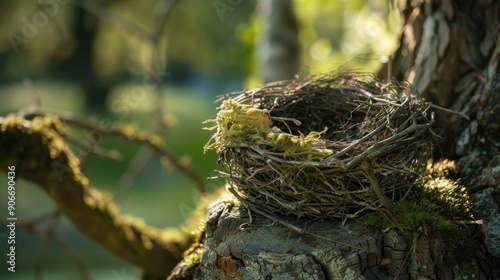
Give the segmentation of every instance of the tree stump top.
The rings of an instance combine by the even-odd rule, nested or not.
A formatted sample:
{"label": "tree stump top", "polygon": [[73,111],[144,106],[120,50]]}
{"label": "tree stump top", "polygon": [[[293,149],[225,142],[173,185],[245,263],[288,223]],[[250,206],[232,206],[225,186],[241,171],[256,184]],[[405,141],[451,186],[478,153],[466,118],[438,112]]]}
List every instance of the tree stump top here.
{"label": "tree stump top", "polygon": [[458,279],[467,276],[471,279],[487,279],[500,276],[498,260],[486,252],[478,226],[470,226],[458,229],[452,233],[401,232],[395,229],[378,230],[365,227],[355,219],[343,223],[339,220],[314,220],[298,219],[292,216],[275,216],[284,221],[305,231],[300,233],[257,214],[252,214],[253,223],[249,223],[248,210],[244,207],[226,201],[211,205],[207,218],[205,234],[201,245],[200,262],[194,269],[194,279],[429,279]]}

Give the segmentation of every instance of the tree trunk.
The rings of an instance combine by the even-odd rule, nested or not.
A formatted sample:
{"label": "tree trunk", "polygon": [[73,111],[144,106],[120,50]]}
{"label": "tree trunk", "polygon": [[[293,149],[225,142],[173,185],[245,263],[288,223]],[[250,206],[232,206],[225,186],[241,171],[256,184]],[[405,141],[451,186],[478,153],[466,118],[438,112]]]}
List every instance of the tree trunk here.
{"label": "tree trunk", "polygon": [[479,225],[472,225],[453,232],[453,238],[450,238],[450,233],[440,232],[429,234],[412,234],[392,229],[381,231],[367,228],[352,220],[343,225],[341,221],[314,221],[281,216],[280,219],[300,228],[306,229],[307,233],[300,233],[261,216],[253,215],[253,223],[249,224],[249,217],[246,208],[227,202],[211,205],[202,239],[202,251],[193,251],[185,258],[200,259],[200,264],[193,267],[192,263],[184,262],[178,265],[169,279],[468,279],[498,279],[500,275],[500,262],[485,250]]}
{"label": "tree trunk", "polygon": [[[398,80],[410,82],[420,93],[424,98],[440,106],[472,116],[476,114],[478,103],[498,73],[499,66],[500,30],[500,1],[468,1],[434,0],[432,1],[400,1],[399,6],[402,16],[403,26],[401,30],[400,46],[393,56],[392,65],[392,76]],[[467,121],[455,114],[436,110],[437,125],[436,132],[441,136],[439,154],[448,158],[454,158],[464,154],[463,150],[457,150],[457,137],[467,125]],[[380,76],[384,77],[387,73],[387,68],[380,70]]]}
{"label": "tree trunk", "polygon": [[412,6],[413,1],[400,2],[404,25],[402,31],[399,48],[395,54],[393,62],[393,73],[398,80],[407,80],[415,86],[423,97],[439,105],[469,115],[469,121],[453,113],[436,110],[437,120],[437,133],[441,135],[440,145],[436,151],[437,155],[455,159],[474,204],[474,213],[477,219],[482,219],[488,250],[500,259],[500,146],[497,141],[500,137],[500,53],[500,1],[467,1],[435,0]]}
{"label": "tree trunk", "polygon": [[264,82],[269,82],[293,78],[299,71],[300,56],[300,49],[298,23],[293,8],[293,2],[289,0],[276,0],[272,1],[264,0],[260,0],[257,8],[259,16],[264,23],[263,29],[264,33],[262,34],[257,46],[258,52],[258,60],[260,76]]}
{"label": "tree trunk", "polygon": [[74,24],[72,30],[74,37],[76,48],[71,55],[58,63],[55,63],[51,70],[55,75],[75,82],[84,90],[86,110],[93,112],[101,112],[106,110],[106,100],[111,87],[110,83],[99,78],[95,69],[97,64],[94,57],[95,38],[97,34],[98,20],[95,16],[90,14],[80,7],[73,7]]}
{"label": "tree trunk", "polygon": [[[279,217],[292,225],[305,230],[300,233],[254,213],[251,225],[246,208],[225,202],[210,206],[205,232],[200,235],[199,244],[186,255],[186,259],[199,259],[199,263],[180,262],[169,279],[500,279],[500,144],[500,78],[498,74],[500,53],[500,1],[467,1],[433,0],[432,1],[399,1],[403,25],[401,31],[400,46],[392,57],[392,75],[398,80],[409,80],[425,99],[438,105],[467,115],[471,119],[466,119],[455,113],[436,109],[436,131],[441,137],[436,153],[447,158],[456,159],[465,183],[474,203],[474,214],[479,221],[454,232],[420,232],[413,234],[392,229],[381,231],[364,228],[353,219],[343,225],[338,221],[324,221],[298,220],[291,217]],[[385,67],[378,76],[388,75]]]}

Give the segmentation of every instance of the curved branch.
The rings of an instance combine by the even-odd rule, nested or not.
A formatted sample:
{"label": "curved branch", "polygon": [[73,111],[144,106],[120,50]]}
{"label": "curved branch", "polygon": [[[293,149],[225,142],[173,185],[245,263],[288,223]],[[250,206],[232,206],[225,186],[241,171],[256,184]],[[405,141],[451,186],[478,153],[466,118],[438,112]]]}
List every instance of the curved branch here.
{"label": "curved branch", "polygon": [[138,266],[148,275],[156,277],[166,277],[182,257],[182,253],[188,248],[192,240],[190,234],[175,230],[169,236],[157,229],[145,226],[137,222],[124,219],[110,197],[89,185],[89,181],[81,171],[79,167],[79,161],[70,151],[57,131],[63,129],[60,119],[54,116],[38,116],[30,120],[12,114],[4,118],[0,118],[0,171],[6,172],[8,166],[15,166],[16,176],[32,181],[42,187],[55,203],[60,211],[85,235],[110,251]]}
{"label": "curved branch", "polygon": [[161,145],[161,140],[154,134],[137,131],[126,125],[114,125],[109,127],[99,126],[96,124],[87,123],[80,120],[69,118],[60,118],[70,124],[78,126],[82,128],[91,129],[98,127],[105,134],[118,136],[128,141],[140,143],[146,146],[156,153],[166,158],[178,169],[194,181],[200,192],[205,192],[205,183],[195,171],[185,164],[172,152]]}

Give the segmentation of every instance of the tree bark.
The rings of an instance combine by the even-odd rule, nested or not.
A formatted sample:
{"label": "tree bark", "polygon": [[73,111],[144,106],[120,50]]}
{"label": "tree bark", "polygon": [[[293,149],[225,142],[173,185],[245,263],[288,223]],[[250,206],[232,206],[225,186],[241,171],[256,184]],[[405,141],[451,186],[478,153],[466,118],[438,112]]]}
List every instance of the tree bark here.
{"label": "tree bark", "polygon": [[[221,202],[211,206],[202,239],[202,251],[190,251],[200,259],[200,264],[184,262],[178,265],[169,279],[468,279],[498,279],[500,275],[500,262],[485,250],[479,226],[473,225],[464,227],[452,233],[441,232],[430,234],[412,234],[392,229],[382,231],[366,228],[352,219],[342,226],[342,221],[314,221],[279,215],[280,219],[300,228],[306,229],[306,233],[300,233],[258,215],[253,214],[253,223],[249,223],[248,209],[230,202]],[[186,258],[194,258],[189,253]]]}
{"label": "tree bark", "polygon": [[[500,16],[500,1],[465,1],[438,0],[419,3],[413,1],[399,2],[403,23],[399,49],[395,52],[392,64],[393,74],[398,80],[407,80],[414,85],[424,98],[440,106],[469,115],[470,120],[466,120],[455,114],[436,109],[437,125],[436,132],[442,137],[435,154],[456,160],[466,186],[474,203],[474,213],[477,219],[483,219],[487,247],[496,257],[500,257],[500,146],[497,141],[500,137]],[[387,73],[385,68],[379,73]]]}
{"label": "tree bark", "polygon": [[[408,81],[416,88],[425,99],[440,106],[472,116],[476,113],[478,103],[486,90],[490,87],[492,81],[498,73],[499,68],[500,28],[500,1],[468,1],[434,0],[432,1],[398,1],[399,7],[403,24],[401,30],[400,45],[397,51],[393,54],[391,63],[392,71],[389,75],[400,81]],[[456,158],[457,137],[467,125],[467,121],[455,114],[447,112],[436,110],[437,126],[434,130],[441,136],[439,149],[436,150],[439,155],[449,158]],[[380,71],[379,76],[386,77],[388,64]]]}

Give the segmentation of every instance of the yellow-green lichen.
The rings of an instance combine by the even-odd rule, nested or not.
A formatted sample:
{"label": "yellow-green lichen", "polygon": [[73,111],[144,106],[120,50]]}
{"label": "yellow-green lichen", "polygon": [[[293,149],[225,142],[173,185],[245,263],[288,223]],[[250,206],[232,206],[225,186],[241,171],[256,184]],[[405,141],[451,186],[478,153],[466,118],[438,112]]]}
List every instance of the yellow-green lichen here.
{"label": "yellow-green lichen", "polygon": [[271,129],[272,117],[267,109],[258,109],[252,106],[240,104],[233,100],[229,99],[224,102],[223,107],[219,112],[216,119],[206,121],[205,124],[210,122],[218,124],[215,127],[206,128],[210,130],[217,129],[216,133],[212,137],[204,148],[205,151],[234,145],[239,146],[259,146],[265,148],[267,152],[276,154],[286,159],[306,161],[315,160],[324,160],[334,152],[324,148],[324,142],[319,138],[326,132],[326,128],[322,131],[313,131],[306,135],[300,132],[298,136],[282,132],[276,129]]}
{"label": "yellow-green lichen", "polygon": [[[79,181],[85,185],[89,182],[79,169],[79,160],[70,152],[64,140],[61,136],[67,133],[61,121],[57,116],[49,115],[37,116],[32,119],[27,119],[23,116],[19,116],[14,114],[10,114],[3,119],[2,128],[2,140],[0,144],[7,147],[25,147],[21,149],[17,148],[5,149],[5,151],[0,153],[0,158],[8,159],[14,157],[14,154],[22,151],[28,149],[30,153],[37,156],[27,158],[33,159],[39,157],[37,160],[30,160],[26,159],[23,163],[26,167],[35,168],[38,164],[49,164],[43,161],[47,159],[44,155],[48,155],[53,160],[50,164],[53,172],[46,172],[43,176],[50,181],[63,180],[65,176],[71,176],[70,180]],[[22,137],[21,134],[28,134],[30,137]],[[66,163],[61,163],[66,160]]]}
{"label": "yellow-green lichen", "polygon": [[197,265],[201,262],[201,257],[204,251],[203,247],[202,246],[198,246],[190,251],[188,251],[188,254],[186,254],[182,262],[187,266],[190,267]]}

